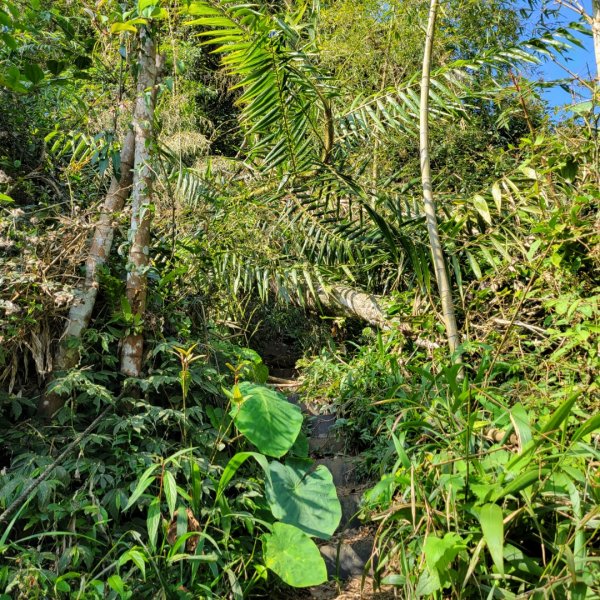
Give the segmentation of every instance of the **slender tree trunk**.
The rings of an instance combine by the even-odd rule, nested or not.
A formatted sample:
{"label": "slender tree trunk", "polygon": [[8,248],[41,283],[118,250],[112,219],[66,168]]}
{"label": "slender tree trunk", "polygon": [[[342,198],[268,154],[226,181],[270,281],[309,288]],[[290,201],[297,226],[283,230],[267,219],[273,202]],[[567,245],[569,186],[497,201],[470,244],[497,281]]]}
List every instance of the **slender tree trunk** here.
{"label": "slender tree trunk", "polygon": [[[121,152],[121,172],[119,180],[113,177],[92,237],[85,265],[85,279],[82,284],[75,292],[75,297],[67,318],[67,322],[54,359],[53,371],[64,371],[75,367],[79,360],[79,343],[84,332],[88,326],[95,303],[98,290],[98,270],[106,261],[110,254],[114,235],[114,227],[113,223],[117,213],[121,212],[130,193],[133,179],[132,169],[134,160],[135,140],[134,132],[130,131],[125,138]],[[40,403],[39,412],[43,418],[48,418],[62,406],[64,399],[51,392],[47,392]]]}
{"label": "slender tree trunk", "polygon": [[140,51],[138,68],[137,97],[134,112],[133,124],[135,135],[135,156],[132,198],[132,210],[129,237],[130,248],[129,252],[126,296],[132,313],[136,320],[131,326],[131,330],[122,342],[121,367],[122,373],[128,376],[139,377],[142,369],[143,345],[142,321],[146,306],[147,286],[147,270],[149,263],[150,228],[152,212],[151,200],[153,179],[153,172],[151,167],[155,94],[155,86],[157,82],[159,66],[155,45],[150,32],[146,27],[140,27]]}
{"label": "slender tree trunk", "polygon": [[429,140],[429,95],[432,52],[438,4],[438,0],[431,0],[423,61],[420,109],[420,159],[425,213],[437,283],[442,306],[442,312],[445,324],[450,352],[454,353],[459,342],[459,336],[457,327],[451,290],[445,264],[442,247],[440,242],[435,202],[433,196],[430,163]]}
{"label": "slender tree trunk", "polygon": [[596,78],[597,86],[600,86],[600,0],[592,0],[592,29],[596,68]]}

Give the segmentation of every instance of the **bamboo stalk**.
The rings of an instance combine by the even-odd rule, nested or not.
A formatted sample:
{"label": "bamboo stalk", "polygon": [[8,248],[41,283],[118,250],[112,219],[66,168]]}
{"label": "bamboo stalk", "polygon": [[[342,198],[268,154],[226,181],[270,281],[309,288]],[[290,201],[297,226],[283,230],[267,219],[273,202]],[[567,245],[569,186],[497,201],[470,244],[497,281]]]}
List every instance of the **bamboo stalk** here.
{"label": "bamboo stalk", "polygon": [[431,177],[429,135],[429,93],[433,43],[438,5],[438,0],[431,0],[424,52],[421,87],[420,116],[420,158],[424,203],[425,215],[436,278],[442,306],[442,313],[444,320],[450,352],[454,353],[459,343],[459,335],[455,315],[453,300],[440,239]]}

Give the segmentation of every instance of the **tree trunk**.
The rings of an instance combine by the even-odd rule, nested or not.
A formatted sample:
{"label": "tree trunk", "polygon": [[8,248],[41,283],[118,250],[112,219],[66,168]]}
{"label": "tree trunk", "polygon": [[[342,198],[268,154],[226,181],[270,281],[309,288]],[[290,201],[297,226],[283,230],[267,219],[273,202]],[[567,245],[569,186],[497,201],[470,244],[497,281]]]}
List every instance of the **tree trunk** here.
{"label": "tree trunk", "polygon": [[325,307],[337,314],[359,318],[372,325],[385,329],[390,327],[390,319],[388,319],[383,308],[381,299],[373,295],[344,286],[336,285],[327,290],[327,291],[320,287],[317,291],[318,300]]}
{"label": "tree trunk", "polygon": [[436,18],[438,5],[438,0],[431,0],[423,63],[421,90],[420,115],[420,159],[425,213],[437,283],[442,306],[442,312],[445,324],[450,352],[454,353],[459,342],[459,336],[457,327],[451,290],[446,270],[444,257],[439,235],[435,204],[433,196],[430,164],[429,141],[429,96],[431,61]]}
{"label": "tree trunk", "polygon": [[320,304],[334,314],[362,319],[366,322],[381,329],[388,330],[395,329],[412,339],[417,346],[426,348],[430,350],[439,347],[437,343],[417,337],[410,323],[405,322],[396,317],[388,317],[385,309],[386,299],[344,286],[336,285],[326,291],[322,288],[317,289],[317,294]]}
{"label": "tree trunk", "polygon": [[600,0],[592,0],[592,30],[596,67],[596,80],[597,86],[600,86]]}
{"label": "tree trunk", "polygon": [[140,51],[138,67],[137,96],[134,112],[133,124],[135,135],[135,155],[131,221],[129,235],[130,250],[129,251],[126,295],[132,315],[136,319],[130,325],[130,331],[123,341],[121,359],[121,372],[128,376],[137,377],[141,375],[143,352],[143,336],[141,326],[146,306],[147,286],[147,270],[149,263],[150,228],[152,211],[151,201],[153,178],[153,171],[150,164],[152,155],[155,88],[158,76],[159,66],[155,44],[147,27],[140,27]]}
{"label": "tree trunk", "polygon": [[[123,208],[132,186],[135,143],[135,135],[131,130],[125,138],[121,151],[121,172],[119,181],[113,177],[93,233],[85,266],[85,280],[75,292],[75,298],[68,315],[67,322],[54,359],[53,372],[64,371],[75,367],[79,360],[79,343],[84,332],[88,326],[95,303],[98,290],[98,270],[106,261],[110,254],[114,235],[114,218]],[[43,418],[49,418],[61,407],[64,401],[59,395],[47,392],[40,403],[39,412]]]}

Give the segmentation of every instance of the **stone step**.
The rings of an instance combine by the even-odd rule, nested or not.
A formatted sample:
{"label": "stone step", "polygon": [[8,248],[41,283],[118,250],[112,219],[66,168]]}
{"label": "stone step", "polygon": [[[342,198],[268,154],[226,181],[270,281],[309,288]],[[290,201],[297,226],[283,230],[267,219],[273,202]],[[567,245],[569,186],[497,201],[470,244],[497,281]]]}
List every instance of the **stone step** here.
{"label": "stone step", "polygon": [[337,415],[333,414],[325,414],[321,415],[315,415],[309,418],[309,425],[311,437],[321,438],[328,437],[337,420]]}
{"label": "stone step", "polygon": [[[362,576],[372,556],[374,538],[371,533],[366,534],[362,533],[357,529],[346,531],[343,536],[337,540],[321,545],[319,549],[324,559],[329,577],[341,580],[346,580],[353,577]],[[367,572],[372,573],[372,568],[369,568]]]}
{"label": "stone step", "polygon": [[338,529],[341,530],[358,527],[360,524],[358,517],[362,495],[362,491],[358,491],[353,488],[350,489],[342,487],[338,487],[337,492],[339,500],[341,505],[342,513],[340,524]]}
{"label": "stone step", "polygon": [[317,437],[311,436],[309,439],[309,452],[312,457],[330,457],[342,453],[345,448],[345,444],[343,440],[331,436]]}
{"label": "stone step", "polygon": [[358,458],[344,455],[328,456],[314,460],[316,465],[323,465],[327,467],[332,474],[334,484],[338,487],[343,487],[356,483],[356,470],[359,460]]}

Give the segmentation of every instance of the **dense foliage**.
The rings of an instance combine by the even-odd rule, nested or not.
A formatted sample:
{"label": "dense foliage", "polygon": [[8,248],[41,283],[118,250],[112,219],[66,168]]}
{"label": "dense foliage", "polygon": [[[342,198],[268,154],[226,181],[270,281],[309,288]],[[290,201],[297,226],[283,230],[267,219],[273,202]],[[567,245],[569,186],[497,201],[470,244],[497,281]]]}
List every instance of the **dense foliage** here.
{"label": "dense foliage", "polygon": [[[559,23],[558,3],[577,9],[577,2],[441,0],[430,73],[429,149],[443,254],[462,343],[449,353],[423,204],[419,153],[421,73],[429,2],[327,0],[320,2],[202,0],[77,3],[10,0],[0,7],[0,598],[198,598],[295,597],[293,588],[321,585],[328,576],[317,544],[337,533],[342,511],[330,471],[310,457],[305,414],[281,393],[293,372],[301,399],[314,413],[333,413],[344,453],[358,457],[357,476],[365,485],[359,518],[375,533],[370,562],[373,583],[406,598],[600,598],[600,187],[597,79],[573,78],[569,68],[561,82],[575,100],[557,116],[541,97],[534,70],[543,60],[561,63],[600,18],[571,9],[572,23]],[[136,352],[142,368],[126,371],[121,354]]]}

